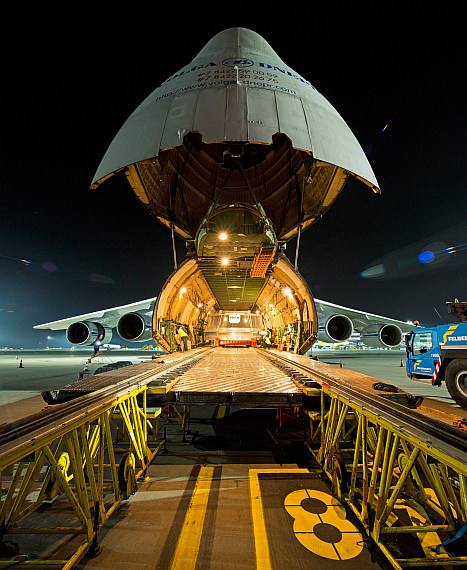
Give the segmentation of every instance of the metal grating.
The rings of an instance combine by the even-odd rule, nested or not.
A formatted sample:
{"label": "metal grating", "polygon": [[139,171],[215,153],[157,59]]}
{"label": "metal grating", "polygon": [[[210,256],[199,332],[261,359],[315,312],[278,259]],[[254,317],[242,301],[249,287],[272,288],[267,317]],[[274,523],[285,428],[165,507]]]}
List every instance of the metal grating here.
{"label": "metal grating", "polygon": [[279,369],[252,349],[242,348],[217,348],[200,363],[194,366],[189,371],[185,372],[174,388],[178,392],[209,392],[223,393],[227,392],[250,393],[259,393],[294,394],[301,393],[296,385],[287,374]]}

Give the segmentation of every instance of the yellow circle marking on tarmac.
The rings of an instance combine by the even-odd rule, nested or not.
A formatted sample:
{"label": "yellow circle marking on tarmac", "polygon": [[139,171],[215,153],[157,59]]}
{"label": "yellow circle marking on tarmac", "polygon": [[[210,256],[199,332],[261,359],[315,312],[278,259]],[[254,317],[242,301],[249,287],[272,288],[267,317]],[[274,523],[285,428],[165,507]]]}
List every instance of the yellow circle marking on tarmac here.
{"label": "yellow circle marking on tarmac", "polygon": [[[310,551],[322,557],[335,560],[345,560],[353,558],[360,554],[364,547],[357,542],[362,541],[362,535],[355,526],[346,517],[346,513],[340,502],[330,495],[320,491],[308,489],[302,489],[289,493],[284,501],[285,510],[294,518],[293,529],[297,540]],[[306,510],[301,504],[306,500],[309,504],[310,510]]]}

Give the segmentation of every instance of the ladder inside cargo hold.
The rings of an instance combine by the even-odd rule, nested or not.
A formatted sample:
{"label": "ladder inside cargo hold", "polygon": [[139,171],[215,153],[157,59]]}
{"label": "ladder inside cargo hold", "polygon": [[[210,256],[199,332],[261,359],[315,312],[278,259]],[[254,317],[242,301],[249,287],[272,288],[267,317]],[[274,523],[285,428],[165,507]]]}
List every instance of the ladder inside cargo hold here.
{"label": "ladder inside cargo hold", "polygon": [[299,348],[298,350],[298,354],[303,355],[311,348],[316,339],[316,335],[312,334],[307,338],[306,339]]}
{"label": "ladder inside cargo hold", "polygon": [[317,337],[315,332],[313,332],[313,323],[310,321],[304,321],[302,324],[303,329],[301,335],[300,334],[302,343],[299,345],[298,354],[303,355],[310,349],[316,340]]}
{"label": "ladder inside cargo hold", "polygon": [[168,354],[173,352],[172,348],[170,346],[166,341],[162,335],[157,331],[155,331],[154,336],[154,338],[159,346],[164,352]]}
{"label": "ladder inside cargo hold", "polygon": [[273,245],[263,245],[258,252],[254,258],[253,263],[250,274],[251,277],[257,277],[264,278],[267,270],[274,256],[275,246]]}

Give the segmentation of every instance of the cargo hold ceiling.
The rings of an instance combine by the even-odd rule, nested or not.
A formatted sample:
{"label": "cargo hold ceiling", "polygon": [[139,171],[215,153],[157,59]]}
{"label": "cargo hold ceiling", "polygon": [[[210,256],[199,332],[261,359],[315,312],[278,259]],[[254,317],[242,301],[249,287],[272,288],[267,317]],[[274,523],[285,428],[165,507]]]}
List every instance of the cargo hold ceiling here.
{"label": "cargo hold ceiling", "polygon": [[262,312],[268,322],[276,320],[288,324],[298,320],[311,323],[310,330],[317,330],[318,323],[313,297],[306,282],[294,269],[284,254],[279,254],[268,270],[264,278],[254,278],[248,277],[250,269],[241,269],[241,262],[223,272],[215,260],[187,258],[167,280],[158,296],[153,316],[153,330],[158,330],[160,320],[192,325],[197,322],[201,316],[220,311],[243,311]]}
{"label": "cargo hold ceiling", "polygon": [[289,139],[283,135],[276,136],[272,145],[244,144],[203,143],[200,134],[190,132],[179,147],[164,151],[156,158],[130,165],[125,172],[131,187],[142,203],[152,216],[168,227],[173,223],[175,231],[185,239],[193,239],[201,221],[213,204],[223,206],[234,202],[250,205],[260,204],[271,221],[279,240],[288,240],[296,234],[298,225],[304,230],[323,214],[332,203],[347,180],[347,173],[338,167],[316,161],[308,154],[293,148]]}

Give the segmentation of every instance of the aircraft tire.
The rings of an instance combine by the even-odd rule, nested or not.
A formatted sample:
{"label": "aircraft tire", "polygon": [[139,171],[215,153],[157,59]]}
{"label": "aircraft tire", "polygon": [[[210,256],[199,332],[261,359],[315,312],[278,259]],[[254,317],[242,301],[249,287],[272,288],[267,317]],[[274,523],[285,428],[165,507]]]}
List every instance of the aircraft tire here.
{"label": "aircraft tire", "polygon": [[467,410],[467,359],[455,359],[448,364],[445,374],[445,378],[446,386],[453,400],[463,408]]}

